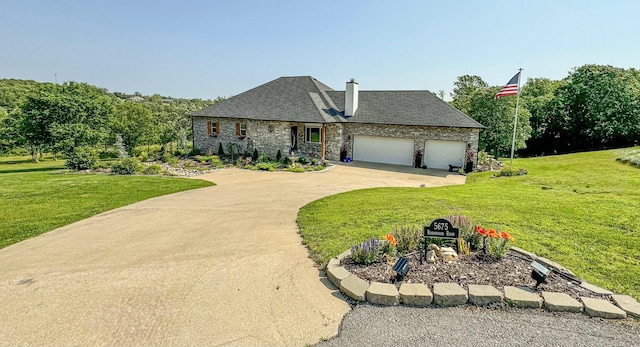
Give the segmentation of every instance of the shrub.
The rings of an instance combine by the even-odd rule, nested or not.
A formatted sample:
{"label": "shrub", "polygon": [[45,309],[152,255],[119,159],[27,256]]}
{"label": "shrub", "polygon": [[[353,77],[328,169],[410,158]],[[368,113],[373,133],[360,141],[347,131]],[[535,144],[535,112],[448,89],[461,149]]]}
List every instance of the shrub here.
{"label": "shrub", "polygon": [[92,167],[93,170],[102,170],[106,169],[110,167],[109,163],[102,161],[97,161]]}
{"label": "shrub", "polygon": [[479,151],[478,154],[477,161],[479,165],[489,165],[490,161],[490,158],[487,152],[483,151]]}
{"label": "shrub", "polygon": [[304,157],[300,157],[298,160],[299,163],[303,165],[307,164],[307,159]]}
{"label": "shrub", "polygon": [[262,163],[268,163],[273,161],[268,156],[264,154],[254,159],[253,158],[251,159],[255,162]]}
{"label": "shrub", "polygon": [[279,148],[276,154],[276,161],[281,162],[282,160],[282,154],[280,149]]}
{"label": "shrub", "polygon": [[528,171],[527,170],[523,168],[509,167],[505,167],[501,169],[501,171],[496,175],[499,177],[509,177],[514,176],[527,175]]}
{"label": "shrub", "polygon": [[219,156],[223,156],[224,154],[223,146],[221,142],[219,144],[218,151],[217,155]]}
{"label": "shrub", "polygon": [[422,237],[420,228],[415,226],[407,227],[409,226],[398,227],[396,226],[393,231],[392,234],[397,242],[396,249],[400,255],[404,255],[418,250],[420,246]]}
{"label": "shrub", "polygon": [[170,165],[174,165],[178,164],[179,160],[177,157],[166,154],[162,156],[161,161]]}
{"label": "shrub", "polygon": [[100,153],[99,154],[99,159],[114,159],[118,158],[118,153],[117,153],[113,151],[104,151]]}
{"label": "shrub", "polygon": [[278,169],[280,165],[280,163],[274,162],[258,162],[255,166],[257,169],[262,170],[274,171]]}
{"label": "shrub", "polygon": [[256,161],[258,158],[258,153],[257,149],[254,148],[253,152],[251,157],[253,161]]}
{"label": "shrub", "polygon": [[92,149],[88,148],[76,148],[71,154],[64,164],[67,168],[77,171],[91,169],[97,160],[97,155]]}
{"label": "shrub", "polygon": [[626,151],[619,157],[616,160],[621,162],[625,164],[628,164],[633,166],[640,167],[640,149],[635,148],[627,151]]}
{"label": "shrub", "polygon": [[371,264],[380,261],[382,253],[382,241],[372,238],[359,244],[351,246],[351,257],[353,261],[357,264]]}
{"label": "shrub", "polygon": [[113,173],[123,175],[127,175],[132,174],[139,170],[140,164],[137,158],[123,158],[116,162],[112,163],[111,168]]}
{"label": "shrub", "polygon": [[197,156],[202,154],[199,148],[193,147],[192,147],[189,152],[188,155],[192,157]]}
{"label": "shrub", "polygon": [[146,151],[141,151],[139,155],[138,156],[139,160],[142,162],[146,162],[148,159],[148,155]]}
{"label": "shrub", "polygon": [[219,168],[223,167],[223,164],[219,156],[211,156],[208,160],[208,162],[211,166],[215,168]]}
{"label": "shrub", "polygon": [[162,167],[158,164],[153,164],[148,166],[143,170],[143,174],[148,175],[157,175],[162,173],[163,171]]}
{"label": "shrub", "polygon": [[315,167],[315,171],[320,171],[324,169],[325,167],[322,165],[318,165],[316,166]]}

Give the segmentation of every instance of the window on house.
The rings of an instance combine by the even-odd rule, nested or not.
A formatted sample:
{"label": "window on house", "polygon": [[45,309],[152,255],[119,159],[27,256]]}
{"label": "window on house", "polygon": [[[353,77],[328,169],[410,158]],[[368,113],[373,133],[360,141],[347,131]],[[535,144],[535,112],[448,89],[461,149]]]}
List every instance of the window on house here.
{"label": "window on house", "polygon": [[215,136],[219,135],[220,131],[219,122],[216,122],[208,121],[207,132],[208,130],[208,135],[213,136]]}
{"label": "window on house", "polygon": [[247,136],[246,133],[246,123],[236,123],[236,136],[243,138]]}
{"label": "window on house", "polygon": [[305,131],[305,141],[308,143],[320,143],[321,141],[321,127],[319,126],[306,126]]}

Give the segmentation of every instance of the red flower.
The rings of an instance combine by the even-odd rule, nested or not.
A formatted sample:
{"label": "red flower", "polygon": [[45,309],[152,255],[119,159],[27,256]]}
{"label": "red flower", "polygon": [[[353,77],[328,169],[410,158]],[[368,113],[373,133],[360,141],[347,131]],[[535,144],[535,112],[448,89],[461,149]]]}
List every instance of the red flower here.
{"label": "red flower", "polygon": [[475,226],[475,231],[481,235],[486,237],[487,235],[487,231],[483,228],[479,226]]}

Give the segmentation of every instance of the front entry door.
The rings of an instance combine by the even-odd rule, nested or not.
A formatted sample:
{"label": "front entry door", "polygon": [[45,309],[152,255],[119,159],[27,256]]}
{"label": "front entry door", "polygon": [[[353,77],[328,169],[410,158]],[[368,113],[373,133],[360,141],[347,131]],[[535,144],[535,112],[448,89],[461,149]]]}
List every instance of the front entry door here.
{"label": "front entry door", "polygon": [[291,151],[297,152],[297,147],[298,127],[296,126],[292,126],[291,129]]}

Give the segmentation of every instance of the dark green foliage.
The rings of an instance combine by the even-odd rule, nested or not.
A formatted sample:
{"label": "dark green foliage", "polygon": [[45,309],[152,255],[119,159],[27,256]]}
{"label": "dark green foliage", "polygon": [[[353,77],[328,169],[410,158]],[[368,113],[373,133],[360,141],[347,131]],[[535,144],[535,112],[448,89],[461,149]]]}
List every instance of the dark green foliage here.
{"label": "dark green foliage", "polygon": [[281,162],[282,160],[282,154],[280,148],[277,152],[276,157],[276,161]]}
{"label": "dark green foliage", "polygon": [[188,155],[192,157],[195,156],[201,155],[202,154],[200,150],[201,149],[195,148],[197,147],[192,147],[189,152]]}
{"label": "dark green foliage", "polygon": [[[454,89],[452,105],[488,128],[480,132],[479,145],[479,150],[486,151],[497,156],[505,156],[509,155],[511,148],[516,101],[516,97],[502,97],[495,101],[494,96],[500,87],[491,87],[478,76],[459,76]],[[529,111],[520,106],[518,114],[518,125],[516,131],[516,149],[525,148],[525,141],[530,137],[531,129],[529,122]]]}
{"label": "dark green foliage", "polygon": [[77,148],[70,154],[68,159],[65,162],[65,167],[76,171],[92,169],[97,159],[95,151],[89,148],[84,147],[82,148]]}
{"label": "dark green foliage", "polygon": [[299,157],[298,160],[299,163],[303,165],[307,164],[307,159],[304,157]]}
{"label": "dark green foliage", "polygon": [[218,150],[217,155],[220,157],[224,156],[223,144],[220,141]]}
{"label": "dark green foliage", "polygon": [[112,151],[104,151],[99,153],[99,159],[114,159],[118,158],[118,154],[116,152]]}
{"label": "dark green foliage", "polygon": [[116,162],[112,163],[111,168],[113,173],[124,175],[128,175],[133,174],[139,170],[141,165],[138,159],[134,157],[130,157],[128,158],[124,158]]}
{"label": "dark green foliage", "polygon": [[258,158],[258,153],[257,149],[254,148],[253,152],[251,157],[253,161],[257,160]]}
{"label": "dark green foliage", "polygon": [[540,137],[540,145],[545,145],[542,149],[548,153],[562,153],[627,146],[636,144],[640,135],[640,71],[633,69],[627,70],[610,66],[594,65],[585,65],[574,70],[553,93],[553,97],[542,107],[546,117],[543,121],[544,132]]}
{"label": "dark green foliage", "polygon": [[18,146],[30,149],[35,160],[38,152],[45,150],[55,153],[71,153],[75,147],[87,145],[93,146],[114,144],[115,133],[121,133],[128,150],[132,151],[136,144],[159,144],[167,146],[173,152],[174,142],[178,149],[185,151],[188,143],[192,137],[190,120],[188,114],[206,107],[225,98],[219,98],[214,101],[197,99],[176,99],[155,95],[143,97],[144,102],[134,102],[128,99],[133,95],[115,92],[111,94],[105,89],[83,83],[69,82],[60,85],[30,81],[0,79],[0,152],[10,152]]}

